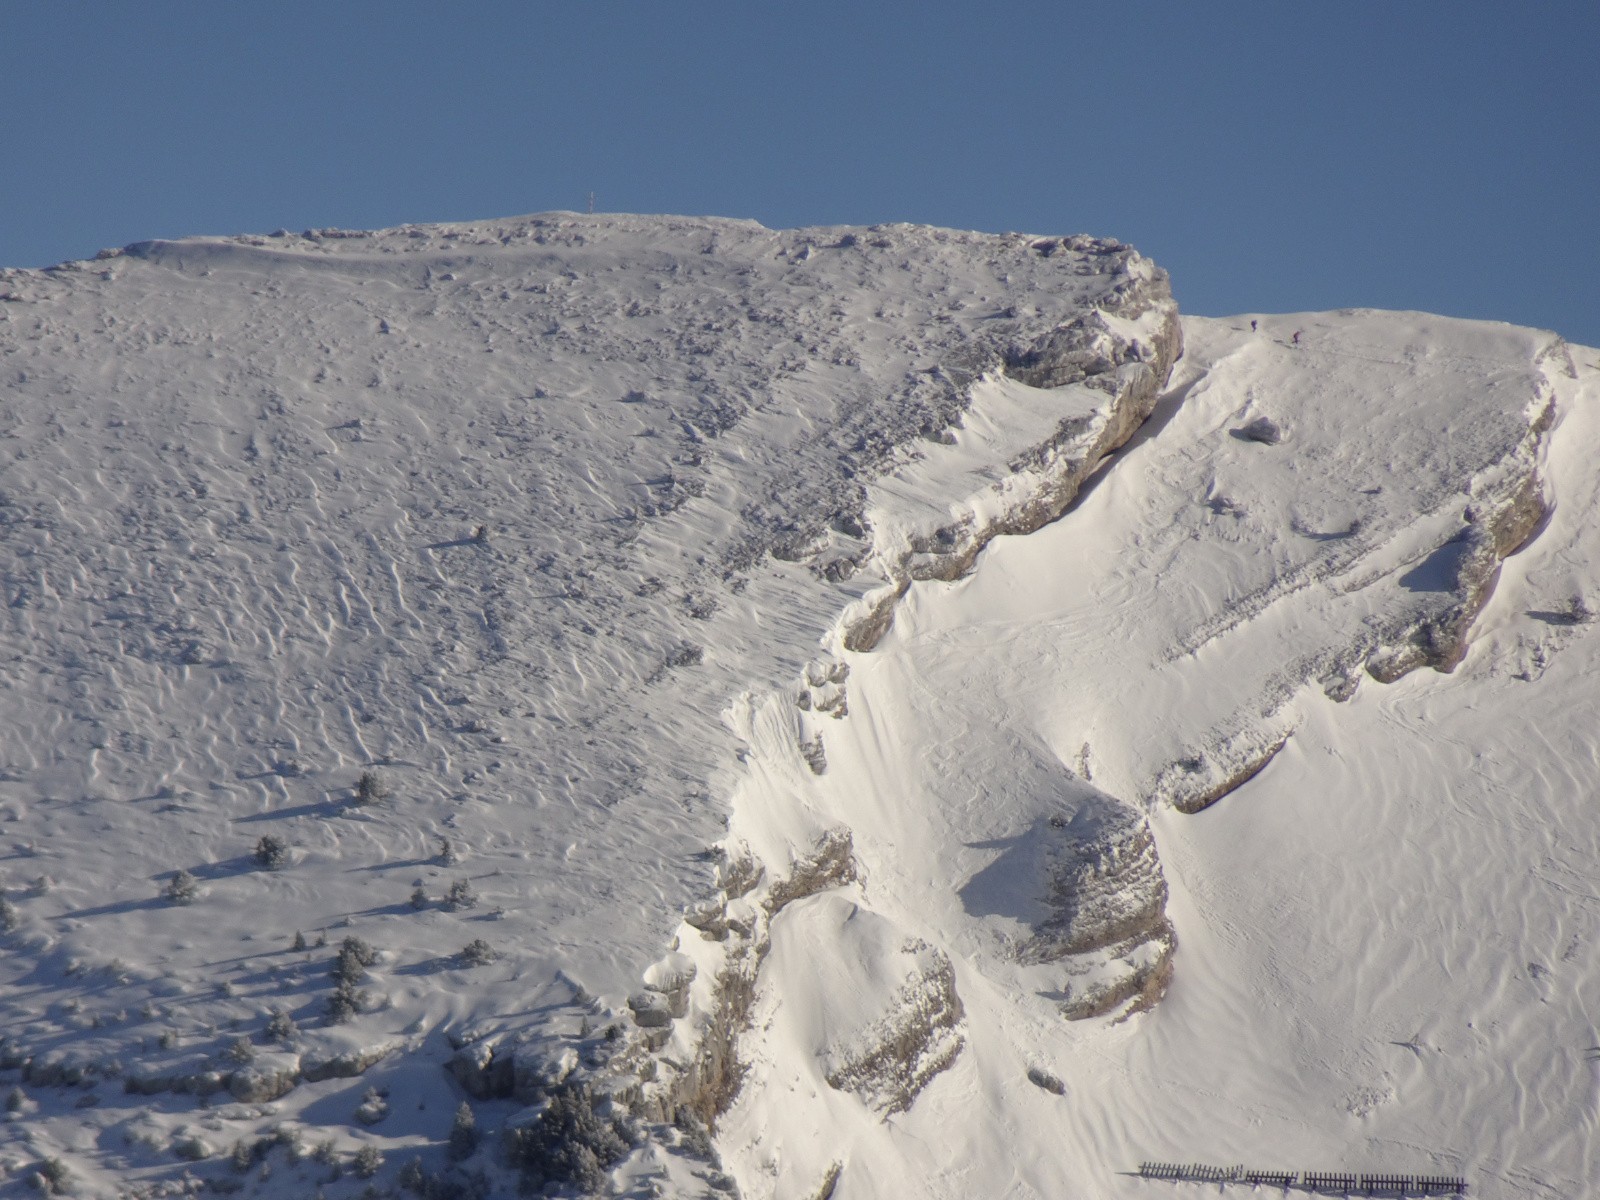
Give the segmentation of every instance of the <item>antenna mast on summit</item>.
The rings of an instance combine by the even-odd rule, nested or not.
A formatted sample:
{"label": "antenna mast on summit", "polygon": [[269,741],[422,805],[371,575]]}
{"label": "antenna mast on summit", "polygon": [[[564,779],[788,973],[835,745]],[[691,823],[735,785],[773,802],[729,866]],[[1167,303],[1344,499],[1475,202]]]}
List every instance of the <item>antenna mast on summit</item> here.
{"label": "antenna mast on summit", "polygon": [[596,197],[595,192],[591,190],[587,195],[587,211],[591,216],[595,211],[595,201]]}

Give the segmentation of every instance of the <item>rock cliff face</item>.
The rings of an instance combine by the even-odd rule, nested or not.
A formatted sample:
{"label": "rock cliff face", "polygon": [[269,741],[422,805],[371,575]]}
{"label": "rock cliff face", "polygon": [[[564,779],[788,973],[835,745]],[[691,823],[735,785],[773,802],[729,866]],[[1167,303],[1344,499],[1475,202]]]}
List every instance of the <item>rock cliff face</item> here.
{"label": "rock cliff face", "polygon": [[[836,955],[837,969],[819,968],[816,990],[809,996],[795,997],[796,1002],[812,1002],[829,1034],[821,1053],[825,1078],[830,1087],[855,1094],[870,1110],[884,1117],[908,1110],[933,1077],[953,1064],[965,1044],[959,1028],[965,1013],[956,989],[954,969],[947,955],[919,939],[902,937],[891,925],[852,904],[843,909],[838,902],[817,904],[797,925],[823,922],[823,941]],[[883,995],[889,998],[881,1007],[863,998]],[[863,931],[855,926],[877,924],[880,928]]]}
{"label": "rock cliff face", "polygon": [[1440,589],[1448,599],[1403,629],[1397,643],[1375,650],[1366,663],[1369,674],[1381,683],[1389,683],[1424,665],[1446,673],[1454,670],[1465,656],[1472,623],[1491,598],[1503,560],[1528,544],[1550,511],[1538,469],[1546,435],[1554,421],[1554,404],[1549,402],[1532,420],[1527,437],[1508,461],[1508,472],[1464,511],[1465,524],[1456,537],[1434,552],[1432,565],[1440,571]]}
{"label": "rock cliff face", "polygon": [[[469,1096],[539,1098],[579,1074],[606,1076],[643,1111],[717,1113],[739,1078],[734,1045],[768,927],[798,896],[851,879],[825,822],[754,858],[768,882],[745,896],[714,872],[739,747],[721,718],[731,696],[783,689],[808,773],[833,770],[827,737],[849,719],[840,657],[807,674],[819,643],[873,645],[912,579],[954,578],[996,534],[1029,530],[1061,513],[1088,472],[1142,420],[1180,346],[1166,275],[1115,240],[962,233],[905,226],[775,232],[744,221],[550,215],[458,225],[145,242],[51,270],[0,272],[7,434],[0,524],[12,553],[0,645],[10,665],[0,699],[0,799],[20,843],[45,845],[63,889],[19,905],[18,952],[0,972],[0,1021],[27,1055],[63,1040],[143,1081],[166,1079],[164,996],[193,988],[187,1049],[202,1064],[224,1052],[215,1030],[266,1018],[231,993],[267,969],[213,945],[240,930],[295,947],[274,999],[306,1025],[328,1010],[326,960],[294,933],[352,927],[385,954],[338,1012],[356,1046],[406,1044],[384,1070],[447,1069]],[[65,1024],[43,1014],[79,990],[49,963],[110,964],[129,945],[161,958]],[[643,978],[675,938],[717,948],[692,978]],[[287,1087],[293,1071],[201,1071],[253,1099]],[[495,943],[469,962],[468,905],[436,898],[483,893]],[[268,832],[287,847],[281,870],[253,871],[244,842]],[[150,901],[180,867],[204,883],[192,906]],[[302,1032],[284,1046],[305,1081],[331,1079]],[[49,979],[37,1012],[15,1000],[22,977]],[[872,1074],[865,1043],[844,1072]]]}
{"label": "rock cliff face", "polygon": [[1025,963],[1062,963],[1067,973],[1062,1013],[1074,1020],[1106,1014],[1132,998],[1143,1008],[1158,1001],[1171,975],[1176,936],[1165,912],[1168,890],[1147,820],[1138,812],[1105,796],[1097,804],[1082,806],[1074,816],[1048,819],[1039,832],[1044,841],[1041,899],[1048,912],[1018,952]]}
{"label": "rock cliff face", "polygon": [[[1300,759],[1302,731],[1373,706],[1328,704],[1423,667],[1470,672],[1479,625],[1539,620],[1509,678],[1531,685],[1589,629],[1594,581],[1556,561],[1521,615],[1487,607],[1507,557],[1561,519],[1551,441],[1578,367],[1561,340],[1539,332],[1376,312],[1180,323],[1164,273],[1121,242],[904,227],[779,231],[733,221],[552,214],[464,225],[143,243],[48,271],[0,271],[0,817],[9,847],[0,880],[0,1072],[14,1072],[29,1120],[0,1123],[0,1169],[53,1147],[86,1183],[165,1187],[175,1152],[228,1183],[212,1132],[264,1140],[274,1125],[362,1125],[363,1145],[446,1158],[441,1086],[518,1115],[528,1186],[613,1179],[625,1195],[727,1193],[708,1127],[755,1195],[985,1194],[948,1163],[1044,1164],[1017,1189],[1068,1195],[1122,1134],[1083,1095],[1136,1077],[1134,1056],[1095,1076],[1109,1021],[1157,1001],[1175,965],[1174,919],[1200,921],[1232,897],[1206,891],[1205,838],[1232,809],[1184,818]],[[1123,1112],[1160,1113],[1164,1073]],[[1140,1034],[1210,1012],[1185,1000]],[[1552,908],[1538,928],[1568,931],[1583,914]],[[1401,860],[1373,888],[1417,873]]]}
{"label": "rock cliff face", "polygon": [[1063,417],[1045,437],[1014,452],[1007,463],[1009,476],[993,496],[962,498],[954,507],[954,521],[913,509],[880,534],[874,548],[874,567],[889,580],[870,605],[848,618],[842,641],[847,650],[868,652],[891,626],[894,606],[914,580],[954,580],[969,570],[982,549],[996,536],[1024,534],[1058,518],[1071,505],[1084,481],[1147,420],[1183,348],[1181,327],[1165,273],[1149,269],[1126,247],[1069,237],[1060,244],[1063,249],[1117,257],[1126,276],[1085,311],[1031,339],[1008,346],[998,366],[1006,376],[1034,388],[1050,390],[1082,385],[1104,396],[1104,405]]}

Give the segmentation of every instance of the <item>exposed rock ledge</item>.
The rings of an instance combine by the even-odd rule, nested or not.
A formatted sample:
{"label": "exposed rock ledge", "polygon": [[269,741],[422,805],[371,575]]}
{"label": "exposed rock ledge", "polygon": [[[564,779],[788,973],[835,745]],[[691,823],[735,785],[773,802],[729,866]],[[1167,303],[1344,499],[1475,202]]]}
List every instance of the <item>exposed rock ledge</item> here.
{"label": "exposed rock ledge", "polygon": [[[871,956],[843,956],[855,969],[819,986],[819,1007],[847,1031],[834,1037],[825,1055],[827,1083],[835,1089],[854,1093],[873,1111],[885,1117],[907,1110],[932,1079],[953,1064],[966,1043],[959,1029],[965,1012],[956,990],[954,968],[947,954],[915,938],[875,947]],[[901,981],[885,1009],[856,1022],[838,1020],[839,1009],[849,1010],[860,996],[879,990],[881,979],[899,974]],[[891,924],[841,900],[837,903],[849,906],[846,922],[864,921],[882,926],[873,941],[892,943],[896,938]],[[814,915],[827,919],[826,911]]]}
{"label": "exposed rock ledge", "polygon": [[[1289,557],[1248,590],[1200,621],[1165,653],[1167,668],[1183,670],[1208,648],[1248,637],[1253,621],[1264,621],[1261,644],[1272,645],[1273,627],[1293,630],[1272,659],[1263,658],[1256,691],[1239,684],[1241,667],[1205,729],[1194,729],[1170,745],[1144,790],[1149,798],[1192,814],[1212,805],[1263,771],[1295,733],[1298,698],[1312,684],[1334,701],[1345,701],[1367,680],[1387,685],[1422,667],[1452,673],[1467,655],[1475,623],[1494,593],[1503,561],[1537,537],[1550,511],[1541,469],[1558,416],[1554,379],[1572,374],[1570,351],[1561,339],[1528,331],[1484,331],[1502,339],[1482,370],[1502,372],[1483,386],[1450,371],[1395,373],[1387,401],[1369,363],[1346,377],[1323,365],[1344,388],[1365,387],[1373,405],[1359,435],[1328,418],[1329,397],[1309,381],[1306,396],[1278,400],[1280,417],[1299,418],[1296,435],[1283,444],[1264,440],[1244,458],[1219,454],[1210,467],[1213,497],[1208,503],[1230,531],[1248,539],[1251,529],[1290,528]],[[1207,376],[1218,391],[1266,386],[1219,363]],[[1295,511],[1352,514],[1325,533],[1295,524]],[[1389,480],[1376,483],[1364,473],[1361,447],[1380,448]],[[1384,314],[1348,314],[1368,338],[1384,336]],[[1280,470],[1300,466],[1287,508]],[[1383,405],[1406,414],[1422,411],[1408,431]],[[1404,505],[1386,500],[1386,488],[1406,495]]]}
{"label": "exposed rock ledge", "polygon": [[1132,807],[1081,783],[1055,803],[1055,812],[1036,821],[1030,830],[962,889],[969,910],[1014,915],[1030,930],[1014,954],[1024,966],[1052,968],[1034,980],[1056,999],[1064,1017],[1079,1019],[1147,1008],[1160,999],[1170,978],[1177,937],[1165,913],[1168,890],[1147,819]]}
{"label": "exposed rock ledge", "polygon": [[986,512],[975,502],[956,520],[931,519],[908,530],[893,530],[875,546],[878,567],[888,582],[845,618],[844,647],[857,653],[872,650],[891,626],[895,607],[914,580],[954,580],[966,572],[987,543],[999,535],[1028,533],[1060,517],[1076,498],[1084,482],[1110,454],[1125,444],[1151,413],[1182,350],[1182,331],[1166,275],[1156,270],[1141,279],[1130,278],[1102,305],[1011,350],[1002,368],[1006,376],[1033,387],[1056,388],[1080,384],[1107,394],[1108,400],[1092,417],[1062,420],[1053,434],[1010,462],[1019,499]]}

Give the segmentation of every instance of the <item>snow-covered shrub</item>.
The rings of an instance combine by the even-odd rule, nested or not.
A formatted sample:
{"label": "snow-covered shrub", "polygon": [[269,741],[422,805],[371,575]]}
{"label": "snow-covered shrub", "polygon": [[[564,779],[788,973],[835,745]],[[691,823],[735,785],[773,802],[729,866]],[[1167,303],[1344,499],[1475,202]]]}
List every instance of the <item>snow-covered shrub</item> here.
{"label": "snow-covered shrub", "polygon": [[163,893],[165,899],[172,903],[186,905],[193,902],[199,895],[199,885],[194,876],[185,869],[180,869],[172,877]]}
{"label": "snow-covered shrub", "polygon": [[299,1033],[296,1024],[287,1011],[279,1009],[273,1012],[266,1025],[264,1030],[266,1037],[270,1040],[282,1043],[290,1042]]}
{"label": "snow-covered shrub", "polygon": [[660,673],[674,669],[701,665],[704,659],[704,648],[692,642],[683,642],[675,649],[667,654]]}
{"label": "snow-covered shrub", "polygon": [[468,944],[459,952],[458,957],[463,964],[473,967],[487,965],[497,960],[500,956],[499,952],[493,949],[486,940],[480,938],[474,940]]}
{"label": "snow-covered shrub", "polygon": [[343,1024],[363,1011],[369,998],[365,992],[356,989],[353,985],[341,982],[328,999],[326,1018],[328,1024]]}
{"label": "snow-covered shrub", "polygon": [[239,1064],[247,1064],[255,1059],[255,1048],[248,1037],[239,1037],[232,1042],[224,1055],[231,1062]]}
{"label": "snow-covered shrub", "polygon": [[15,929],[18,923],[18,914],[16,908],[4,895],[0,895],[0,932],[9,932]]}
{"label": "snow-covered shrub", "polygon": [[305,1157],[306,1151],[298,1132],[288,1126],[284,1125],[276,1128],[273,1134],[276,1143],[284,1148],[288,1162],[292,1165],[297,1164]]}
{"label": "snow-covered shrub", "polygon": [[214,1153],[213,1147],[197,1134],[180,1138],[173,1143],[172,1149],[174,1154],[181,1159],[192,1162],[200,1161],[209,1157]]}
{"label": "snow-covered shrub", "polygon": [[5,1108],[8,1113],[19,1113],[26,1107],[27,1099],[26,1094],[20,1086],[14,1086],[7,1095],[5,1103]]}
{"label": "snow-covered shrub", "polygon": [[674,1124],[681,1134],[680,1144],[687,1154],[715,1166],[720,1166],[720,1160],[704,1124],[686,1106],[679,1106],[675,1114]]}
{"label": "snow-covered shrub", "polygon": [[453,911],[475,907],[478,902],[478,896],[468,880],[462,879],[453,882],[448,891],[445,900],[446,907]]}
{"label": "snow-covered shrub", "polygon": [[379,1123],[388,1115],[389,1107],[386,1097],[381,1091],[374,1087],[367,1089],[354,1113],[355,1119],[365,1125],[373,1125]]}
{"label": "snow-covered shrub", "polygon": [[69,1176],[66,1166],[60,1159],[51,1157],[43,1160],[34,1168],[33,1183],[35,1189],[46,1195],[65,1195],[69,1189]]}
{"label": "snow-covered shrub", "polygon": [[271,835],[266,835],[259,839],[254,852],[255,863],[268,870],[277,870],[288,864],[289,856],[287,843],[280,839]]}
{"label": "snow-covered shrub", "polygon": [[428,1181],[427,1173],[422,1165],[420,1157],[409,1160],[396,1177],[396,1182],[399,1187],[420,1196],[424,1195]]}
{"label": "snow-covered shrub", "polygon": [[414,890],[411,896],[410,901],[412,908],[419,911],[425,909],[429,903],[429,898],[424,888],[419,884]]}

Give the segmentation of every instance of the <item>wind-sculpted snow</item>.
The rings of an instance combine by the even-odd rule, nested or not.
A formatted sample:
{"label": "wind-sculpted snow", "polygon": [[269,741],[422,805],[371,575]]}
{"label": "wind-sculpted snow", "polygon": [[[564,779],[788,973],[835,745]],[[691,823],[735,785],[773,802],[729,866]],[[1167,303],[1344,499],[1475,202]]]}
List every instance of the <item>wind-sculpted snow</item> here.
{"label": "wind-sculpted snow", "polygon": [[[453,1112],[444,1065],[468,1091],[534,1098],[652,1039],[625,1003],[681,922],[727,891],[714,856],[742,770],[723,713],[735,695],[779,689],[791,723],[785,755],[829,725],[846,715],[842,664],[824,655],[815,706],[802,715],[791,697],[821,638],[870,624],[881,634],[910,578],[964,570],[987,539],[1055,516],[1099,457],[1144,417],[1179,347],[1165,275],[1118,242],[889,227],[772,232],[748,222],[557,215],[470,225],[144,243],[51,270],[0,273],[5,619],[0,625],[0,813],[7,827],[6,895],[17,916],[0,971],[0,1022],[7,1060],[85,1084],[98,1106],[29,1121],[12,1159],[67,1157],[82,1186],[162,1177],[169,1145],[255,1138],[269,1121],[344,1122],[373,1078],[392,1091],[372,1145],[443,1140]],[[302,1082],[274,1110],[193,1117],[194,1097],[233,1089],[248,1107],[282,1086],[281,1054],[300,1061]],[[166,1100],[139,1117],[115,1099],[125,1081]],[[764,860],[779,868],[819,832],[808,826]],[[81,1138],[128,1120],[137,1129],[90,1152]],[[700,1014],[719,986],[709,959]]]}
{"label": "wind-sculpted snow", "polygon": [[1393,312],[1178,321],[1163,274],[1120,243],[891,227],[776,232],[736,221],[558,215],[479,224],[143,244],[49,272],[0,272],[0,655],[0,1090],[0,1185],[63,1177],[81,1194],[357,1195],[368,1185],[432,1196],[509,1194],[521,1181],[626,1194],[794,1198],[1144,1196],[1140,1161],[1302,1163],[1355,1172],[1465,1174],[1479,1197],[1581,1195],[1597,1148],[1591,1112],[1596,760],[1590,745],[1600,494],[1592,459],[1600,355],[1536,331]]}
{"label": "wind-sculpted snow", "polygon": [[[1301,1162],[1352,1173],[1465,1175],[1475,1196],[1584,1195],[1597,1146],[1592,1110],[1594,871],[1600,848],[1590,710],[1600,535],[1592,454],[1600,356],[1537,331],[1412,314],[1359,312],[1184,321],[1185,355],[1147,425],[1055,524],[990,543],[968,576],[912,582],[874,652],[849,658],[848,720],[821,722],[829,770],[812,778],[798,765],[739,804],[734,828],[757,840],[782,790],[816,822],[849,821],[862,883],[840,896],[951,957],[964,1014],[962,1051],[890,1122],[829,1092],[807,1006],[762,1008],[746,1091],[724,1122],[722,1144],[746,1193],[801,1200],[827,1179],[834,1196],[1146,1196],[1153,1185],[1132,1174],[1140,1161]],[[795,989],[832,940],[799,922],[775,933],[769,977]],[[754,745],[779,736],[759,713],[751,722]],[[1165,999],[1146,1012],[1142,994],[1170,982]],[[1131,939],[1120,961],[1092,960]]]}

